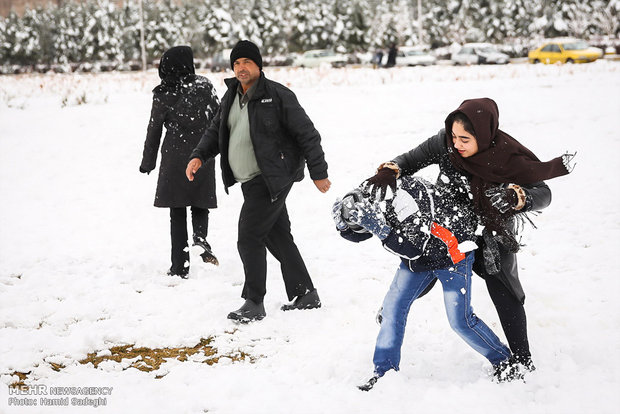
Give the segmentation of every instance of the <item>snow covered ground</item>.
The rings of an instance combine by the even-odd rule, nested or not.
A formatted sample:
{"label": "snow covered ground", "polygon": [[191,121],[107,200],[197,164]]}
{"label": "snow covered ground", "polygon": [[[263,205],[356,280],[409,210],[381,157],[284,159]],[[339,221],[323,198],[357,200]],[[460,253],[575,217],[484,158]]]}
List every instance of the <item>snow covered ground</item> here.
{"label": "snow covered ground", "polygon": [[[209,239],[222,265],[208,266],[194,256],[188,281],[164,276],[169,265],[168,210],[152,208],[156,176],[137,173],[152,99],[149,90],[158,83],[157,74],[43,75],[0,77],[0,381],[0,413],[94,412],[92,407],[15,407],[10,399],[42,396],[11,395],[7,385],[18,380],[13,372],[29,372],[26,384],[50,387],[114,387],[97,413],[452,413],[617,413],[620,405],[620,309],[617,298],[620,286],[616,256],[620,250],[619,167],[620,63],[601,61],[585,65],[545,66],[526,65],[332,70],[268,69],[267,76],[291,86],[322,134],[333,189],[321,195],[308,179],[294,186],[288,204],[295,236],[324,304],[321,310],[283,313],[279,309],[286,299],[278,265],[270,256],[265,321],[242,326],[227,321],[226,314],[239,306],[243,275],[236,249],[236,223],[242,199],[238,185],[226,196],[218,180],[219,208],[211,212]],[[490,381],[488,364],[449,329],[439,287],[411,308],[400,372],[391,372],[368,394],[355,388],[372,370],[372,352],[378,328],[374,319],[399,260],[381,248],[377,239],[356,245],[339,238],[329,216],[332,203],[374,172],[377,165],[417,145],[442,127],[445,116],[468,97],[493,97],[500,107],[500,126],[546,161],[568,150],[578,152],[575,173],[550,181],[554,201],[524,234],[525,247],[518,257],[526,293],[530,340],[537,370],[523,382],[496,384]],[[156,372],[142,372],[123,363],[107,362],[96,367],[77,363],[88,354],[127,344],[156,348],[192,346],[211,335],[220,354],[242,351],[257,359],[206,365],[197,357],[184,362],[171,359]],[[503,338],[498,319],[481,279],[474,277],[474,311]],[[207,74],[222,95],[224,75]],[[421,174],[433,180],[437,171],[430,167]],[[52,363],[66,367],[55,371]]]}

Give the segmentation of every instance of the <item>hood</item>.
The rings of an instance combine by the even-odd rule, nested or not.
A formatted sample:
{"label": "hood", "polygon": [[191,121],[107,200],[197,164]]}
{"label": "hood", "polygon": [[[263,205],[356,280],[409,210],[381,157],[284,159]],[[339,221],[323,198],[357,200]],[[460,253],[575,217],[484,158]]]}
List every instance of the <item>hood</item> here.
{"label": "hood", "polygon": [[449,114],[445,121],[445,129],[448,137],[452,137],[451,128],[455,113],[463,113],[469,119],[473,126],[479,150],[481,152],[490,148],[496,136],[498,129],[498,124],[499,112],[497,104],[491,98],[477,98],[463,101],[461,105],[456,110]]}
{"label": "hood", "polygon": [[159,76],[163,83],[170,84],[180,83],[185,76],[195,73],[192,49],[188,46],[176,46],[166,51],[161,57],[159,67]]}

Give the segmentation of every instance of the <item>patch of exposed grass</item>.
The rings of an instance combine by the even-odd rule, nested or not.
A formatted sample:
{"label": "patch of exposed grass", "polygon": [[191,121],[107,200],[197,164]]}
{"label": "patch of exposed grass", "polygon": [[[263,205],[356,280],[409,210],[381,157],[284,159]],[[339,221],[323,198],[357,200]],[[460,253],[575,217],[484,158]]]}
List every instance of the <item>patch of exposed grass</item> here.
{"label": "patch of exposed grass", "polygon": [[181,361],[187,361],[189,357],[197,354],[206,358],[200,362],[210,365],[218,363],[221,358],[228,358],[235,362],[249,360],[252,364],[256,359],[243,351],[219,355],[217,349],[210,345],[213,341],[213,337],[201,338],[200,342],[193,347],[161,348],[136,347],[133,345],[126,345],[113,347],[109,349],[110,353],[105,355],[98,355],[98,353],[89,353],[85,359],[79,361],[79,363],[84,364],[92,363],[96,369],[103,361],[114,361],[118,363],[125,359],[134,360],[128,368],[135,368],[141,371],[148,372],[154,371],[159,369],[161,365],[169,359],[175,359]]}
{"label": "patch of exposed grass", "polygon": [[16,381],[10,384],[9,387],[23,390],[27,390],[29,388],[28,387],[25,383],[25,381],[30,373],[31,372],[20,372],[14,371],[16,372],[11,373],[11,375],[15,375],[19,377],[19,380]]}
{"label": "patch of exposed grass", "polygon": [[60,370],[65,368],[65,366],[64,365],[51,362],[49,363],[54,371],[59,372]]}
{"label": "patch of exposed grass", "polygon": [[[125,359],[132,360],[131,364],[123,369],[134,368],[144,372],[149,372],[158,370],[162,364],[166,363],[170,359],[175,359],[183,362],[194,356],[195,361],[212,365],[219,363],[222,358],[227,358],[234,362],[247,361],[254,363],[257,358],[242,351],[231,352],[226,354],[219,354],[217,349],[210,344],[214,341],[213,337],[201,338],[199,343],[192,347],[160,348],[136,347],[132,344],[112,347],[107,353],[98,352],[88,353],[87,357],[77,362],[84,364],[92,363],[95,368],[105,361],[112,361],[120,363]],[[25,390],[29,388],[25,381],[32,372],[15,372],[11,373],[20,379],[12,383],[9,387]],[[65,368],[65,365],[50,362],[51,369],[58,372]],[[156,375],[156,380],[161,378],[165,375]]]}

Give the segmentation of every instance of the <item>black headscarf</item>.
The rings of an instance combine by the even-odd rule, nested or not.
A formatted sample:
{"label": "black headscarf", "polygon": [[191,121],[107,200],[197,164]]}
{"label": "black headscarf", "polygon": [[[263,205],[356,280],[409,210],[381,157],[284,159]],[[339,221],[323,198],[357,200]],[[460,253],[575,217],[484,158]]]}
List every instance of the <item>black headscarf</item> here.
{"label": "black headscarf", "polygon": [[161,86],[169,88],[174,88],[178,87],[186,76],[195,74],[192,49],[188,46],[175,46],[166,51],[161,57],[159,67],[159,77],[162,79]]}
{"label": "black headscarf", "polygon": [[[514,209],[502,214],[496,209],[492,207],[489,200],[484,193],[487,188],[501,184],[529,184],[569,174],[562,161],[562,157],[558,157],[546,162],[542,162],[527,148],[512,137],[498,128],[499,111],[497,105],[492,99],[486,98],[466,100],[446,118],[445,125],[447,145],[451,162],[459,169],[471,174],[471,186],[475,211],[482,217],[483,223],[490,230],[503,233],[506,227],[506,221],[517,212]],[[478,152],[472,156],[464,158],[455,150],[452,140],[452,124],[457,113],[461,113],[469,119],[473,127],[478,147]]]}

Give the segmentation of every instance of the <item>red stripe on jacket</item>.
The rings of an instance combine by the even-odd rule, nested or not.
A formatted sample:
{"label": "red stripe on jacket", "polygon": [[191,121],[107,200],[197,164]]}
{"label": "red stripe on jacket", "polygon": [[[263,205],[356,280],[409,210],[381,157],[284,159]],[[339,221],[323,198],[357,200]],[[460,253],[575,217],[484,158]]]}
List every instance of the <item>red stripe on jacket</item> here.
{"label": "red stripe on jacket", "polygon": [[458,240],[451,231],[445,228],[434,222],[433,222],[431,226],[431,234],[437,237],[443,241],[446,245],[453,263],[457,263],[464,259],[467,256],[458,249]]}

